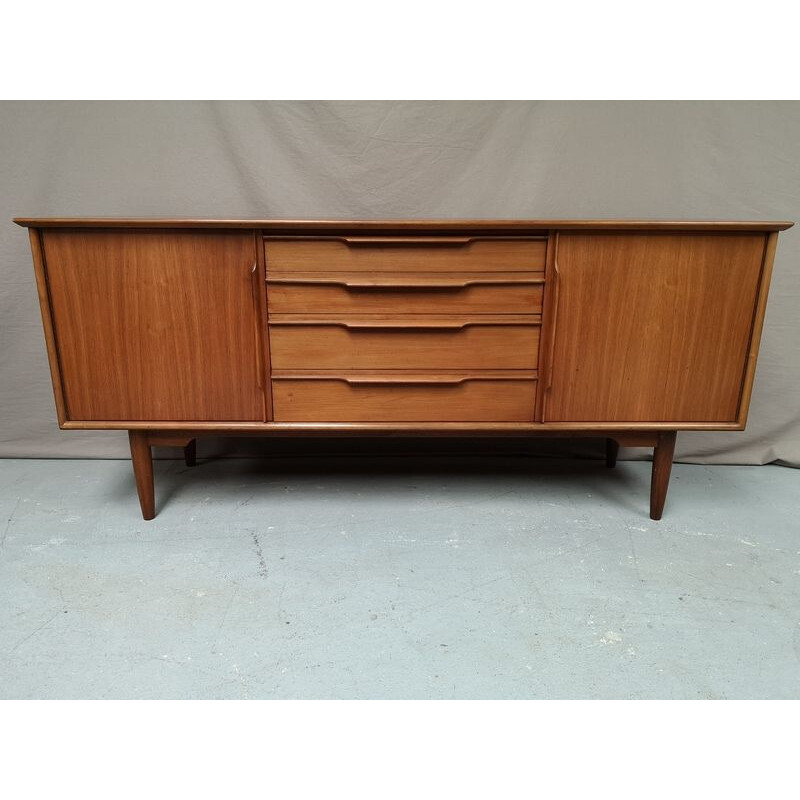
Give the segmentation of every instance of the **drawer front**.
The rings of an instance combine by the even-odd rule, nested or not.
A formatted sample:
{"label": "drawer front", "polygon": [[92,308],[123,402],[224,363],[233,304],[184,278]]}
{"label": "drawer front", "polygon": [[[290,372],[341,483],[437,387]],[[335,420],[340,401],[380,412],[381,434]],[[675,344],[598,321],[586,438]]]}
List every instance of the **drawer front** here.
{"label": "drawer front", "polygon": [[459,318],[455,317],[429,318],[359,319],[354,318],[298,321],[277,315],[270,317],[270,352],[272,369],[537,369],[540,326],[537,318],[521,316]]}
{"label": "drawer front", "polygon": [[432,377],[408,375],[358,377],[351,375],[301,377],[273,376],[272,385],[274,420],[278,422],[529,422],[533,420],[537,382],[531,374],[523,378],[519,373],[511,378],[487,375],[474,376],[451,374]]}
{"label": "drawer front", "polygon": [[543,273],[545,265],[546,237],[518,237],[512,238],[459,236],[417,237],[411,236],[389,237],[374,237],[354,236],[313,238],[291,237],[265,237],[266,264],[268,272],[314,271],[319,272],[430,272],[533,271]]}
{"label": "drawer front", "polygon": [[276,313],[335,313],[339,312],[372,313],[496,313],[541,314],[544,278],[539,272],[458,273],[443,275],[419,274],[415,277],[400,273],[375,273],[368,276],[363,273],[271,273],[267,280],[269,309]]}

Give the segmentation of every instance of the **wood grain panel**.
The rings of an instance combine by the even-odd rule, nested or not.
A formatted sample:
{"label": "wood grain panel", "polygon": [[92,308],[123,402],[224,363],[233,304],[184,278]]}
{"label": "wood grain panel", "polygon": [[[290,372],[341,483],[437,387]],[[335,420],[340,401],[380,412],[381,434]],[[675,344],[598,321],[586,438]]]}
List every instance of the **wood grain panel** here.
{"label": "wood grain panel", "polygon": [[778,234],[774,232],[767,235],[767,241],[762,268],[761,279],[752,330],[739,410],[739,422],[743,429],[747,421],[758,355],[774,261],[777,245]]}
{"label": "wood grain panel", "polygon": [[272,271],[267,280],[270,311],[278,313],[457,313],[541,313],[544,281],[543,274],[536,272],[459,273],[439,274],[422,273],[410,276],[406,273],[338,273],[312,272],[282,273]]}
{"label": "wood grain panel", "polygon": [[17,217],[13,222],[24,227],[145,228],[260,229],[271,232],[380,232],[413,233],[421,231],[442,231],[463,233],[490,232],[505,232],[518,234],[545,233],[549,230],[661,230],[778,231],[790,228],[794,223],[790,221],[741,220],[585,219],[393,219],[377,220],[327,219],[323,220],[295,219],[218,219],[177,217],[169,218],[153,218]]}
{"label": "wood grain panel", "polygon": [[505,316],[437,317],[404,316],[386,319],[355,316],[301,321],[295,319],[298,315],[271,315],[269,326],[272,369],[536,369],[538,362],[540,325],[537,317],[510,315]]}
{"label": "wood grain panel", "polygon": [[66,430],[88,430],[92,429],[111,430],[183,431],[213,435],[303,436],[308,434],[337,436],[342,434],[409,435],[443,436],[476,435],[528,436],[543,435],[586,435],[609,436],[620,430],[638,431],[679,430],[704,431],[718,430],[739,431],[743,428],[737,423],[626,423],[549,423],[527,422],[450,423],[432,422],[404,423],[400,422],[354,423],[321,422],[307,423],[263,422],[195,422],[173,421],[144,422],[90,421],[66,421],[62,427]]}
{"label": "wood grain panel", "polygon": [[556,255],[555,323],[550,381],[543,420],[551,422],[736,422],[765,244],[763,234],[561,234]]}
{"label": "wood grain panel", "polygon": [[36,229],[29,229],[29,237],[32,253],[38,295],[50,370],[58,421],[61,427],[67,420],[66,405],[63,390],[63,386],[56,342],[44,257],[42,238],[42,232]]}
{"label": "wood grain panel", "polygon": [[257,320],[251,270],[256,258],[253,233],[67,231],[49,230],[44,233],[45,260],[69,420],[150,420],[255,421],[264,419],[263,395],[258,385]]}
{"label": "wood grain panel", "polygon": [[273,271],[289,272],[300,271],[335,272],[393,272],[535,271],[544,272],[546,238],[517,238],[439,237],[439,243],[433,243],[433,237],[355,237],[267,238],[265,242],[268,274]]}
{"label": "wood grain panel", "polygon": [[281,422],[323,421],[328,422],[408,422],[412,421],[443,422],[493,421],[498,422],[530,422],[533,418],[537,382],[530,374],[518,373],[511,377],[482,374],[451,374],[434,376],[421,374],[359,375],[351,373],[327,376],[291,377],[273,376],[273,398],[275,421]]}

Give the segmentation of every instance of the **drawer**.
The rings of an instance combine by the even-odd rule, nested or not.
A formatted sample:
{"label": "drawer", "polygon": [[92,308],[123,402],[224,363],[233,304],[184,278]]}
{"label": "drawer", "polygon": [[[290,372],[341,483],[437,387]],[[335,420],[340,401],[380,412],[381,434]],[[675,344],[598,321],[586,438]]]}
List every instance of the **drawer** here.
{"label": "drawer", "polygon": [[272,382],[273,411],[275,422],[533,422],[537,382],[534,373],[507,373],[490,371],[485,373],[440,373],[436,375],[387,373],[366,375],[344,374],[324,375],[274,374]]}
{"label": "drawer", "polygon": [[329,313],[344,312],[367,313],[498,313],[541,314],[544,279],[540,272],[459,273],[443,274],[365,273],[292,273],[270,272],[267,279],[269,311],[280,313]]}
{"label": "drawer", "polygon": [[296,319],[296,315],[271,315],[269,321],[270,353],[272,369],[535,369],[538,364],[540,324],[538,317],[519,315],[479,315],[468,317],[426,317],[422,315],[389,318],[371,317],[326,317]]}
{"label": "drawer", "polygon": [[289,272],[302,271],[329,272],[431,272],[532,271],[544,273],[547,237],[412,236],[384,237],[347,236],[339,237],[265,237],[267,271]]}

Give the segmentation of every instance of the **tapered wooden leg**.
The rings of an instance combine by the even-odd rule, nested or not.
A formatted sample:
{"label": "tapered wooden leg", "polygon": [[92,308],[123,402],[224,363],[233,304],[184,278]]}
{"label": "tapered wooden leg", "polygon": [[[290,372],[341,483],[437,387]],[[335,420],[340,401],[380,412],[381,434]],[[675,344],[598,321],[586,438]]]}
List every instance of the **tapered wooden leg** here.
{"label": "tapered wooden leg", "polygon": [[196,439],[193,439],[183,448],[184,452],[185,466],[192,467],[196,466]]}
{"label": "tapered wooden leg", "polygon": [[154,486],[152,454],[147,432],[130,430],[129,435],[132,462],[142,514],[144,520],[152,520],[155,516],[155,509]]}
{"label": "tapered wooden leg", "polygon": [[657,443],[654,449],[651,484],[650,509],[650,518],[654,520],[661,519],[666,498],[676,439],[676,431],[659,433]]}
{"label": "tapered wooden leg", "polygon": [[606,466],[610,468],[615,467],[619,449],[619,443],[614,439],[610,438],[606,438]]}

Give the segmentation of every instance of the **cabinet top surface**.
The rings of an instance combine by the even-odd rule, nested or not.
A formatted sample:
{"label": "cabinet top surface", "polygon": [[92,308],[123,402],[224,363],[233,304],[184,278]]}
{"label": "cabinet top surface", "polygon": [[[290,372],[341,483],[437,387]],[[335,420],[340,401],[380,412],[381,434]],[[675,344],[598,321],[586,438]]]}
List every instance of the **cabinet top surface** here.
{"label": "cabinet top surface", "polygon": [[781,231],[792,227],[794,223],[789,221],[670,220],[574,219],[390,219],[378,220],[324,219],[291,220],[168,218],[81,218],[59,217],[20,217],[12,220],[22,227],[45,228],[140,228],[259,229],[269,232],[289,232],[331,230],[401,231],[408,230],[482,230],[498,232],[518,232],[560,230],[616,230]]}

